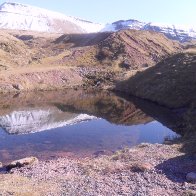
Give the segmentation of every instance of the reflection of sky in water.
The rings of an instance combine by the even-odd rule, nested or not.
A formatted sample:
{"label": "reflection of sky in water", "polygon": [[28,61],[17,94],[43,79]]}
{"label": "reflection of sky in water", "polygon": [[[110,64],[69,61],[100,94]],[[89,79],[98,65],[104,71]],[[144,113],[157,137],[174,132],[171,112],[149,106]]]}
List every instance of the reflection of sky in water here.
{"label": "reflection of sky in water", "polygon": [[164,126],[160,123],[156,121],[150,123],[138,125],[129,126],[125,126],[112,124],[102,119],[98,119],[69,126],[62,127],[37,133],[22,135],[9,135],[5,133],[1,128],[0,131],[0,160],[5,161],[11,159],[15,159],[33,155],[41,158],[48,158],[61,152],[70,152],[78,154],[93,153],[96,151],[103,150],[115,151],[116,150],[126,146],[133,146],[143,142],[156,143],[162,143],[166,137],[170,136],[172,137],[176,135],[176,134]]}

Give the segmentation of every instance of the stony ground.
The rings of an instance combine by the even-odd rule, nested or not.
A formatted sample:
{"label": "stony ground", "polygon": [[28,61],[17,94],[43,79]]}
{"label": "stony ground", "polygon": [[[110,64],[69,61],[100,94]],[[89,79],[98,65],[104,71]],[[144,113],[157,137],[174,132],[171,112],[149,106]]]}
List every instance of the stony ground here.
{"label": "stony ground", "polygon": [[160,195],[164,196],[179,195],[196,195],[196,184],[187,182],[186,177],[187,173],[194,171],[196,171],[196,158],[179,152],[176,145],[142,144],[130,149],[126,149],[117,152],[111,156],[102,156],[91,158],[79,159],[61,158],[54,160],[40,162],[36,165],[11,170],[9,174],[0,174],[0,193],[3,195],[87,195],[91,196],[98,195],[146,195],[151,196]]}

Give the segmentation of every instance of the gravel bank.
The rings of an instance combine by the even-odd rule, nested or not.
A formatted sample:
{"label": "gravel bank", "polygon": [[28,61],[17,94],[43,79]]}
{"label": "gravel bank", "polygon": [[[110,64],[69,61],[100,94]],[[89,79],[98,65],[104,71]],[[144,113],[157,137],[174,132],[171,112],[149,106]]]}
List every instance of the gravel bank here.
{"label": "gravel bank", "polygon": [[[26,179],[26,184],[20,185],[28,187],[29,183],[36,182],[31,188],[34,195],[41,195],[38,185],[43,184],[44,188],[46,183],[50,188],[45,188],[44,195],[87,195],[91,196],[98,195],[144,195],[153,196],[158,195],[162,196],[181,195],[195,195],[196,191],[196,184],[188,183],[186,180],[186,174],[190,172],[196,171],[196,158],[180,153],[175,145],[147,144],[143,144],[130,149],[126,149],[117,152],[111,156],[102,156],[95,158],[76,159],[64,158],[60,158],[56,160],[44,161],[32,166],[11,170],[11,176],[19,176]],[[9,191],[10,191],[17,181],[10,184]],[[9,195],[9,193],[1,186],[0,191],[3,191]],[[12,191],[13,196],[21,192]],[[19,183],[18,185],[18,191],[22,190]],[[0,174],[4,176],[9,174]],[[143,166],[141,170],[141,165]]]}

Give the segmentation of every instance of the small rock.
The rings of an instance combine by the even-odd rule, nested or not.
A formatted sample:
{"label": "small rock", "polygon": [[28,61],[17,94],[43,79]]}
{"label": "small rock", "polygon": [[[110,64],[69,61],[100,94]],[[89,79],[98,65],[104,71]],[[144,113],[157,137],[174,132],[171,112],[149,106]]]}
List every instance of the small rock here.
{"label": "small rock", "polygon": [[12,162],[6,166],[6,169],[9,170],[13,168],[19,167],[23,167],[27,165],[37,164],[38,163],[38,159],[35,157],[28,157],[23,159],[17,160]]}
{"label": "small rock", "polygon": [[2,169],[3,165],[0,161],[0,169],[1,167]]}
{"label": "small rock", "polygon": [[18,90],[22,90],[24,88],[20,85],[18,84],[14,84],[12,85],[14,89]]}
{"label": "small rock", "polygon": [[99,157],[105,155],[107,155],[108,156],[113,154],[114,152],[106,150],[99,150],[101,151],[97,151],[94,153],[92,154],[96,157]]}
{"label": "small rock", "polygon": [[132,164],[131,170],[135,172],[143,172],[151,170],[153,167],[150,163],[137,163],[133,165]]}
{"label": "small rock", "polygon": [[192,172],[190,173],[188,173],[186,177],[186,178],[188,182],[192,182],[196,183],[196,173]]}

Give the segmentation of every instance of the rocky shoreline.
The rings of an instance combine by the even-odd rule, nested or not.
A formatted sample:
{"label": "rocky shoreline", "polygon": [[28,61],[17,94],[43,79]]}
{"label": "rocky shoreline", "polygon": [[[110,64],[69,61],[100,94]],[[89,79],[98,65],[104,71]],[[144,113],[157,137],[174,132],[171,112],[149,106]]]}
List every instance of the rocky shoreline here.
{"label": "rocky shoreline", "polygon": [[0,193],[3,195],[82,195],[146,195],[150,196],[159,195],[167,196],[174,195],[196,195],[196,183],[187,178],[187,174],[196,171],[196,159],[194,156],[183,153],[179,150],[180,146],[175,144],[171,145],[161,144],[147,144],[145,143],[135,147],[118,151],[112,155],[109,156],[103,155],[96,157],[75,159],[73,158],[60,158],[52,160],[36,162],[36,164],[28,165],[24,167],[11,169],[8,173],[0,174]]}

